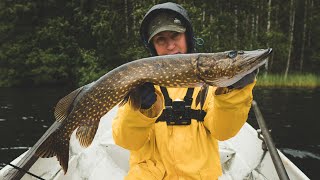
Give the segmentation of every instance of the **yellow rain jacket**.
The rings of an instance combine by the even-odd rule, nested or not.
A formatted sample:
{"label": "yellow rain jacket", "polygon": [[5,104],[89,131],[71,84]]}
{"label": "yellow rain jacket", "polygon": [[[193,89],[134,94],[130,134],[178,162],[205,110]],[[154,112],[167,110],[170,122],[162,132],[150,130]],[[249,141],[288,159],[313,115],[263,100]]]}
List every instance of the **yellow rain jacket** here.
{"label": "yellow rain jacket", "polygon": [[[117,117],[113,121],[113,137],[116,144],[126,149],[130,150],[130,169],[126,179],[157,180],[179,180],[200,179],[211,180],[218,179],[222,172],[218,147],[218,140],[226,140],[236,135],[247,119],[253,97],[252,92],[255,82],[241,89],[236,89],[228,93],[219,95],[215,95],[215,87],[209,87],[208,94],[203,108],[207,113],[202,123],[192,119],[191,125],[171,126],[167,126],[166,122],[155,122],[162,112],[157,115],[147,117],[148,112],[141,110],[134,111],[128,103],[118,109]],[[168,92],[171,99],[183,99],[187,92],[187,88],[168,88]],[[158,86],[156,86],[157,101],[161,101],[164,106],[164,98]],[[193,94],[193,99],[195,99],[200,89],[196,87]],[[193,101],[191,109],[200,109],[200,104],[196,108]],[[146,111],[153,111],[153,107]]]}

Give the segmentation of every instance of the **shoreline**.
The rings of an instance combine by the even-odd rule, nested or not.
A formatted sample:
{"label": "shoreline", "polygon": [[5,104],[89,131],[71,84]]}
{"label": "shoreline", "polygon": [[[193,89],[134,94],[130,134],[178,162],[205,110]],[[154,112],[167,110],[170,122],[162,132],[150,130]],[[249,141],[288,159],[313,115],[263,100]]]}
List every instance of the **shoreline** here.
{"label": "shoreline", "polygon": [[310,74],[288,74],[287,78],[284,78],[284,75],[276,74],[267,74],[269,75],[259,74],[257,77],[257,82],[256,87],[271,88],[306,88],[310,89],[319,88],[320,86],[320,76],[318,75],[313,74],[309,73]]}

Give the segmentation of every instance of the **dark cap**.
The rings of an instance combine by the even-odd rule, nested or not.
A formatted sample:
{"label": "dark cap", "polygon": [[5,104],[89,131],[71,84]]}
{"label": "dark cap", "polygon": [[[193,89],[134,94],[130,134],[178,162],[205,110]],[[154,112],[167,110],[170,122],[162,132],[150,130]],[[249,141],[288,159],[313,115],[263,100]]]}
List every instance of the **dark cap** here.
{"label": "dark cap", "polygon": [[157,34],[164,31],[173,31],[177,32],[182,33],[186,31],[186,29],[182,23],[174,14],[168,13],[160,13],[152,19],[149,25],[148,30],[148,36],[149,34],[148,42]]}

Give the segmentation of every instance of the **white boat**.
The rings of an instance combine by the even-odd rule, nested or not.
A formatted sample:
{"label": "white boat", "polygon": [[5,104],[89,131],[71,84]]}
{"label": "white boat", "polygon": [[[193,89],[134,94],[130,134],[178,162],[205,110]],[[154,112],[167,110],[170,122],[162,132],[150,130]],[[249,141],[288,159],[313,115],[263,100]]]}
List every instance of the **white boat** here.
{"label": "white boat", "polygon": [[[68,173],[64,174],[58,162],[55,157],[51,158],[40,158],[35,163],[28,171],[44,179],[59,180],[80,179],[95,180],[110,179],[115,180],[124,178],[129,168],[129,152],[115,144],[112,137],[111,124],[112,120],[116,113],[117,106],[101,119],[98,131],[92,144],[87,148],[82,148],[79,144],[75,137],[74,132],[70,141],[70,157]],[[258,138],[258,133],[253,127],[246,123],[235,137],[223,142],[219,142],[221,162],[223,169],[223,175],[218,179],[223,180],[263,179],[274,180],[279,179],[271,158],[269,151],[265,151],[262,147],[263,141]],[[278,151],[288,175],[291,180],[305,180],[310,179],[284,155]],[[11,166],[7,166],[0,170],[0,179],[8,179],[10,172]],[[25,180],[38,179],[26,173],[21,180]],[[13,161],[10,164],[16,164],[28,152],[25,152]]]}

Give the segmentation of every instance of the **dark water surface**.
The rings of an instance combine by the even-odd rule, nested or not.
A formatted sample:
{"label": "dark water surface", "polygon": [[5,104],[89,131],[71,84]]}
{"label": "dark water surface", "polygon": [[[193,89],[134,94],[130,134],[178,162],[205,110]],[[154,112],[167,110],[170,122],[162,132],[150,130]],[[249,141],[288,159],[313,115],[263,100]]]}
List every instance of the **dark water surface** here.
{"label": "dark water surface", "polygon": [[[284,88],[268,89],[256,88],[254,91],[254,98],[257,102],[267,124],[272,133],[271,134],[277,148],[279,149],[297,166],[311,179],[319,179],[320,177],[319,167],[320,163],[320,120],[319,116],[320,110],[320,88],[314,89],[296,89]],[[248,122],[257,130],[258,126],[253,111],[251,109]]]}
{"label": "dark water surface", "polygon": [[[320,175],[319,169],[320,161],[320,120],[319,116],[320,110],[320,88],[316,89],[268,89],[256,88],[254,91],[254,99],[256,100],[269,128],[272,129],[272,135],[277,147],[311,179],[319,179]],[[11,161],[25,151],[37,141],[53,122],[53,108],[59,99],[70,92],[72,90],[53,88],[34,88],[30,89],[22,88],[0,88],[0,168],[2,168],[3,163]],[[250,111],[248,122],[257,130],[258,126],[253,111]]]}
{"label": "dark water surface", "polygon": [[54,122],[53,115],[54,107],[58,100],[68,93],[70,90],[54,88],[0,88],[0,165],[11,161],[20,154],[26,151],[29,147],[33,146],[36,142],[50,126]]}

